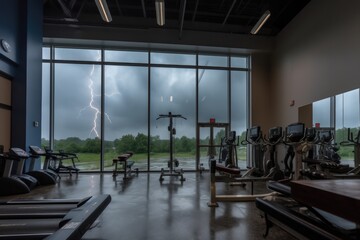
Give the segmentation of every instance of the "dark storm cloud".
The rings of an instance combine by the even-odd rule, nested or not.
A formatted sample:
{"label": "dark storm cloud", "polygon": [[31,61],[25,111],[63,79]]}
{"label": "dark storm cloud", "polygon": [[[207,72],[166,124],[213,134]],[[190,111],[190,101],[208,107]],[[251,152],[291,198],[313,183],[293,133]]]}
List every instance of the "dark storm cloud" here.
{"label": "dark storm cloud", "polygon": [[[92,106],[100,111],[101,103],[101,65],[77,64],[55,64],[55,140],[74,136],[84,139],[97,136],[93,130],[96,111],[88,106],[93,98]],[[147,134],[148,110],[148,67],[120,66],[106,66],[105,68],[105,83],[104,110],[109,119],[105,117],[104,134],[106,140],[113,140],[127,134],[137,135],[139,133]],[[159,114],[166,114],[170,113],[183,115],[188,120],[175,119],[174,124],[177,129],[177,137],[186,136],[195,138],[196,114],[196,73],[195,69],[169,68],[153,68],[151,70],[150,103],[151,107],[150,124],[151,135],[158,135],[166,140],[169,136],[167,128],[169,122],[168,118],[155,121]],[[227,105],[227,84],[228,72],[220,70],[199,70],[200,81],[199,86],[199,120],[208,122],[210,117],[214,117],[220,122],[228,122]],[[159,63],[191,64],[195,55],[154,54],[152,60]],[[63,59],[92,60],[98,60],[100,51],[76,51],[76,54],[66,51],[60,51],[57,56]],[[237,102],[232,105],[239,110],[233,113],[236,118],[244,118],[246,114],[244,113],[246,104],[244,91],[239,90],[239,96],[234,98]],[[123,59],[122,53],[116,52],[111,56],[115,59]],[[98,115],[96,130],[100,133],[100,115]],[[243,87],[245,80],[235,86]],[[238,127],[244,124],[232,123]],[[94,92],[91,98],[91,88]]]}

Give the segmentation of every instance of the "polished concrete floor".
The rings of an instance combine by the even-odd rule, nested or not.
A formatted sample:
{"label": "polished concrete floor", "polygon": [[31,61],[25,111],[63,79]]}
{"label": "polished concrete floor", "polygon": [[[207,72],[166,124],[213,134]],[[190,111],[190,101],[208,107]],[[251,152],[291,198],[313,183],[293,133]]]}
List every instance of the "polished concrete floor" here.
{"label": "polished concrete floor", "polygon": [[[141,173],[130,180],[124,182],[120,174],[115,181],[111,174],[82,174],[70,176],[63,175],[61,181],[56,185],[35,188],[30,194],[19,195],[14,197],[1,197],[0,200],[16,198],[31,198],[35,199],[50,198],[78,198],[101,194],[110,194],[113,200],[98,219],[98,223],[84,235],[83,239],[160,240],[185,240],[196,239],[214,240],[219,239],[223,240],[242,239],[264,239],[262,235],[265,230],[265,223],[258,210],[253,202],[220,203],[218,208],[210,208],[206,205],[209,200],[210,176],[209,172],[199,173],[190,172],[185,174],[186,181],[182,183],[175,177],[166,177],[162,183],[159,182],[159,173]],[[243,194],[249,192],[248,189],[236,186],[228,186],[224,183],[217,183],[218,193],[225,194]],[[293,239],[289,234],[274,226],[266,239]],[[266,190],[264,183],[258,183],[255,187],[256,194]]]}

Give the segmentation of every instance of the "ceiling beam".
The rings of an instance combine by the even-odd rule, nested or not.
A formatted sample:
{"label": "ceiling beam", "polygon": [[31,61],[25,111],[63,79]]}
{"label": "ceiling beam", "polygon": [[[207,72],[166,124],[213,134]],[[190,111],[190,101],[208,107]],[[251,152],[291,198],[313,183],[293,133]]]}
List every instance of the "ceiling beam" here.
{"label": "ceiling beam", "polygon": [[66,16],[66,17],[71,18],[72,18],[72,13],[68,6],[67,5],[63,0],[57,0],[61,7],[63,11]]}
{"label": "ceiling beam", "polygon": [[195,20],[195,19],[197,12],[199,1],[200,0],[197,0],[195,5],[194,14],[193,12],[192,22],[196,21]]}
{"label": "ceiling beam", "polygon": [[78,0],[71,0],[69,4],[70,9],[73,9],[75,4],[77,1]]}
{"label": "ceiling beam", "polygon": [[247,7],[251,0],[248,0],[245,4],[245,6],[240,10],[242,11],[238,12],[242,4],[243,0],[242,0],[238,6],[236,10],[236,12],[240,13],[239,14]]}
{"label": "ceiling beam", "polygon": [[232,4],[222,24],[223,25],[225,25],[226,22],[231,13],[231,12],[234,7],[237,0],[233,0]]}
{"label": "ceiling beam", "polygon": [[115,0],[117,8],[119,12],[119,15],[122,16],[123,16],[123,15],[119,2],[119,0]]}
{"label": "ceiling beam", "polygon": [[145,6],[145,4],[144,0],[141,0],[142,7],[143,13],[144,18],[147,18]]}
{"label": "ceiling beam", "polygon": [[180,13],[179,18],[180,16],[180,25],[179,38],[180,40],[182,36],[182,32],[184,23],[184,19],[186,7],[186,0],[183,0],[181,1],[182,5],[181,3]]}
{"label": "ceiling beam", "polygon": [[87,1],[88,0],[83,0],[79,9],[76,16],[76,19],[79,19],[81,13]]}

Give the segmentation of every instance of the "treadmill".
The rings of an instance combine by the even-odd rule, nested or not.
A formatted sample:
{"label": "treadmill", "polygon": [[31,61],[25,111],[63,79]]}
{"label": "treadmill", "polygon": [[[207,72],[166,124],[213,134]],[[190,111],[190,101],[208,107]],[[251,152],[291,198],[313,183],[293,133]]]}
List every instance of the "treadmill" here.
{"label": "treadmill", "polygon": [[52,216],[50,217],[58,216],[62,217],[67,214],[70,210],[80,207],[86,203],[92,197],[88,197],[81,199],[67,199],[33,200],[12,200],[5,202],[0,202],[0,219],[8,219],[12,218],[16,219],[23,218],[28,218],[37,217],[35,218],[43,217]]}
{"label": "treadmill", "polygon": [[0,154],[0,160],[2,163],[2,174],[0,178],[0,196],[4,196],[18,194],[29,193],[30,189],[27,184],[22,181],[18,176],[14,175],[12,175],[12,170],[14,161],[18,161],[16,160],[18,159],[10,158],[8,154]]}
{"label": "treadmill", "polygon": [[[84,200],[81,205],[67,211],[52,213],[44,213],[23,215],[25,213],[9,213],[7,219],[5,214],[3,214],[0,220],[0,239],[5,239],[10,240],[19,239],[36,240],[34,239],[61,240],[80,239],[111,201],[110,195],[102,195],[90,197]],[[35,200],[35,204],[28,203],[29,208],[35,208],[39,206],[42,200]],[[11,207],[16,205],[16,201],[8,204]],[[50,205],[56,203],[55,202],[49,203]]]}
{"label": "treadmill", "polygon": [[[31,171],[26,173],[26,176],[30,176],[36,179],[38,183],[38,185],[51,185],[56,183],[56,178],[55,176],[45,171],[41,170],[33,170],[34,166],[31,166]],[[30,156],[27,152],[20,148],[10,148],[10,156],[11,156],[16,159],[17,158],[19,159],[19,163],[18,167],[17,172],[18,175],[22,174],[23,176],[24,168],[24,164],[26,160],[30,158]],[[35,164],[30,164],[33,165]],[[23,181],[26,183],[24,180]]]}

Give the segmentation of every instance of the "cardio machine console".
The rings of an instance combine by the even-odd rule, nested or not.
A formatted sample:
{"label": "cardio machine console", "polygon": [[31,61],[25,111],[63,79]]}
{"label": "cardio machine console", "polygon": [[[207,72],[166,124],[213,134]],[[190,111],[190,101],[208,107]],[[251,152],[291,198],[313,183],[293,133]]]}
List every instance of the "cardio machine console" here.
{"label": "cardio machine console", "polygon": [[250,139],[255,142],[259,140],[261,136],[261,131],[260,126],[255,126],[249,129],[249,139]]}
{"label": "cardio machine console", "polygon": [[229,134],[228,138],[226,140],[227,143],[230,144],[234,143],[236,140],[236,131],[230,131]]}
{"label": "cardio machine console", "polygon": [[46,154],[45,150],[44,150],[41,148],[37,146],[29,146],[30,152],[31,154],[38,155],[42,155]]}
{"label": "cardio machine console", "polygon": [[286,138],[291,142],[300,142],[302,138],[303,139],[305,132],[305,127],[303,123],[295,123],[287,126],[286,131]]}
{"label": "cardio machine console", "polygon": [[17,157],[22,158],[28,158],[29,156],[27,152],[20,148],[10,148],[10,154]]}
{"label": "cardio machine console", "polygon": [[282,133],[282,127],[274,127],[269,129],[269,142],[273,143],[277,142],[281,137],[282,139],[283,134]]}
{"label": "cardio machine console", "polygon": [[332,140],[332,135],[331,130],[323,130],[319,132],[319,138],[321,142],[328,143]]}
{"label": "cardio machine console", "polygon": [[315,141],[317,132],[315,128],[306,128],[306,132],[305,135],[306,141],[311,142]]}

